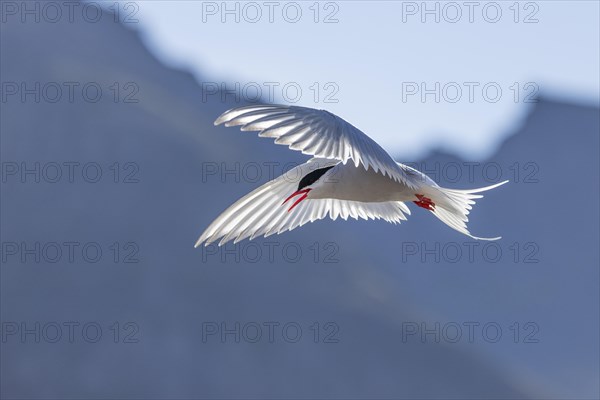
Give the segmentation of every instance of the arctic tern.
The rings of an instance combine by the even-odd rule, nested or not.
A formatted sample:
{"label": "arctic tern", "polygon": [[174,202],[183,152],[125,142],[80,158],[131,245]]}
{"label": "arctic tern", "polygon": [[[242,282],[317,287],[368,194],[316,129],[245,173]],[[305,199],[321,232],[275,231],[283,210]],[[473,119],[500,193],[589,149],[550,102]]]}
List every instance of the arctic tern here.
{"label": "arctic tern", "polygon": [[314,157],[305,163],[297,166],[275,179],[266,183],[234,203],[212,222],[196,242],[195,247],[203,243],[207,245],[220,239],[219,246],[234,239],[234,244],[244,239],[281,233],[328,216],[332,219],[381,219],[396,224],[405,219],[411,213],[405,202],[411,202],[430,212],[450,227],[474,239],[496,240],[501,238],[482,238],[471,235],[466,224],[469,212],[476,199],[483,197],[480,193],[504,185],[506,181],[478,189],[458,190],[441,187],[426,175],[413,168],[395,161],[384,149],[368,136],[341,118],[327,111],[296,106],[274,105],[252,105],[227,110],[215,121],[215,125],[240,126],[242,131],[259,131],[258,136],[274,138],[275,142]]}

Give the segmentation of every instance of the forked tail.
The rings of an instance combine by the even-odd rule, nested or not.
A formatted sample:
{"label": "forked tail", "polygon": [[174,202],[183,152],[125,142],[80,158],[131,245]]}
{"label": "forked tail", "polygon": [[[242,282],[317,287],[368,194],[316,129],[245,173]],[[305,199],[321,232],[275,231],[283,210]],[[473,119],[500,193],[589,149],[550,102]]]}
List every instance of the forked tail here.
{"label": "forked tail", "polygon": [[[429,198],[425,197],[428,201],[430,199],[435,204],[430,209],[435,216],[452,228],[472,238],[482,240],[498,240],[502,237],[488,238],[474,237],[467,228],[468,217],[467,216],[475,203],[474,199],[478,199],[484,197],[479,193],[493,189],[508,182],[508,180],[490,186],[475,189],[461,190],[443,188],[438,186],[430,187],[426,194]],[[418,204],[423,201],[420,197]]]}

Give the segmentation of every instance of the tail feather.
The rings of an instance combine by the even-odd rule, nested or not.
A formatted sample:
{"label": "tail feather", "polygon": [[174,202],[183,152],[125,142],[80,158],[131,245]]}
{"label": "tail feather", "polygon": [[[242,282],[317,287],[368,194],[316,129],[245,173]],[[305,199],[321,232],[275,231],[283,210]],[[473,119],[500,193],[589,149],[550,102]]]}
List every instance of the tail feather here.
{"label": "tail feather", "polygon": [[437,186],[431,188],[432,192],[429,194],[435,205],[432,213],[443,222],[450,227],[474,239],[491,241],[501,239],[501,237],[487,238],[473,236],[469,231],[466,224],[469,220],[467,216],[475,203],[475,199],[484,197],[479,193],[496,188],[508,182],[508,180],[502,182],[489,186],[481,188],[464,190],[448,189]]}

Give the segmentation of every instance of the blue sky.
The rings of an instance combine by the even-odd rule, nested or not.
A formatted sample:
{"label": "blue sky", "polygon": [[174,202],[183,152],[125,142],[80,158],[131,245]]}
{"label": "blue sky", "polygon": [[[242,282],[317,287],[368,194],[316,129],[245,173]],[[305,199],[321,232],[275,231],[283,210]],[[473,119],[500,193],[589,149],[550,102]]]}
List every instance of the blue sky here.
{"label": "blue sky", "polygon": [[442,147],[472,159],[484,158],[517,126],[531,104],[526,101],[539,93],[598,105],[600,86],[600,56],[599,5],[598,1],[472,2],[403,2],[399,1],[267,2],[142,1],[137,10],[129,9],[140,22],[134,25],[154,53],[168,64],[189,69],[208,90],[222,85],[243,97],[250,98],[261,92],[263,97],[274,101],[327,109],[341,116],[377,140],[390,152],[407,158],[416,157],[434,147]]}

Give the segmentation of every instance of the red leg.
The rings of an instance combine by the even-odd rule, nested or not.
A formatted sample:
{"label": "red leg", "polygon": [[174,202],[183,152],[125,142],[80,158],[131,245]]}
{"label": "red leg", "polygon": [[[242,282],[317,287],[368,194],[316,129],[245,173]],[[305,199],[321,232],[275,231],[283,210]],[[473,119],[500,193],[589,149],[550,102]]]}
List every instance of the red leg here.
{"label": "red leg", "polygon": [[435,203],[429,198],[421,194],[416,194],[416,197],[420,200],[418,201],[414,201],[415,204],[420,207],[424,208],[428,210],[433,211],[435,207]]}

